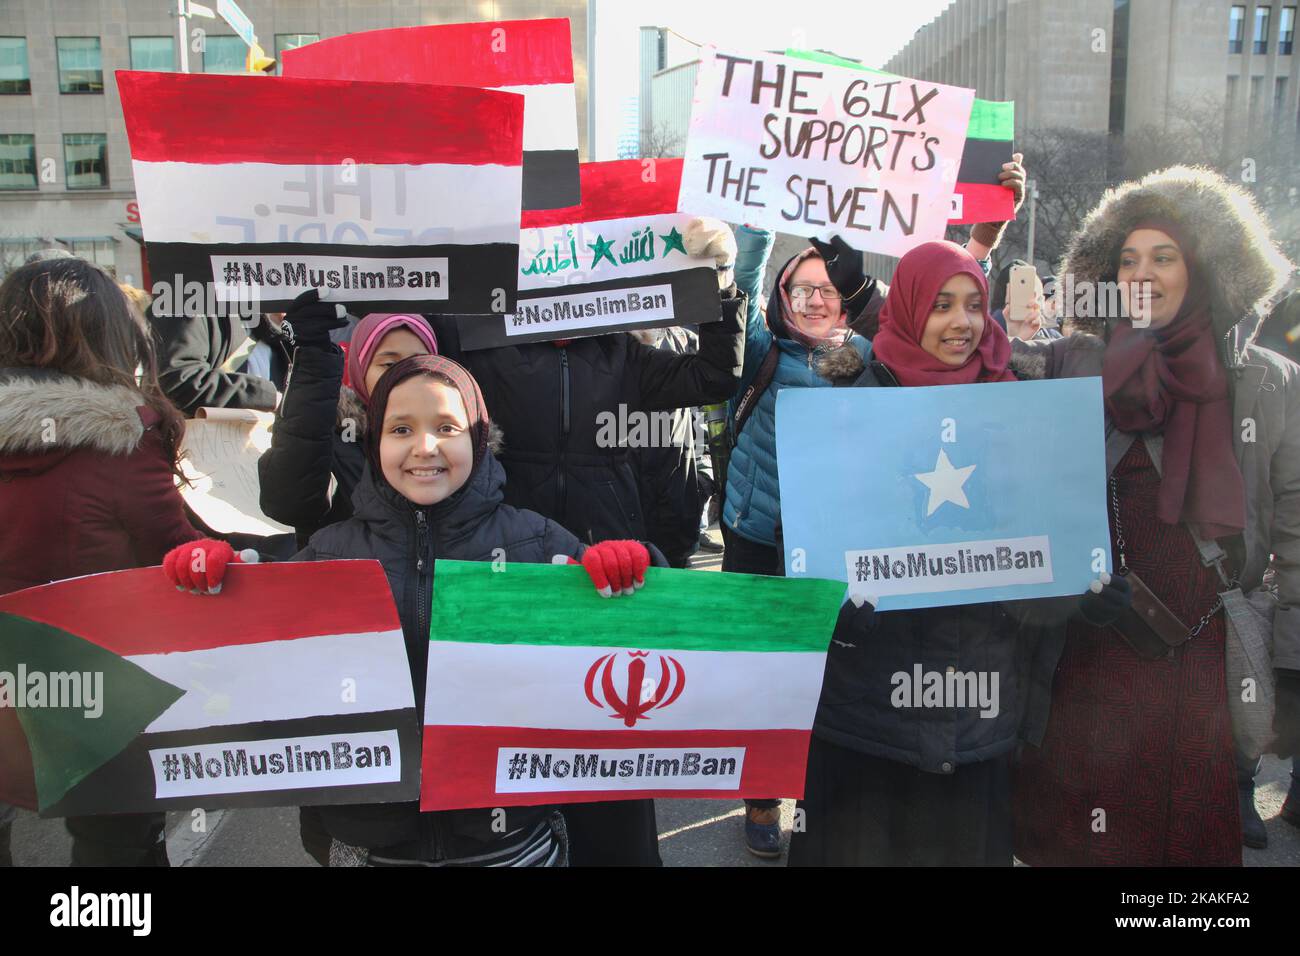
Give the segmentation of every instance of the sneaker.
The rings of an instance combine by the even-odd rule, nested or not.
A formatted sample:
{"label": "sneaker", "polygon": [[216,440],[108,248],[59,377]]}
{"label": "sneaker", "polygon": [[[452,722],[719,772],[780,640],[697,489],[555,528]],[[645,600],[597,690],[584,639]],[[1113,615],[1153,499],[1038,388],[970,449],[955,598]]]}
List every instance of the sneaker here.
{"label": "sneaker", "polygon": [[1239,803],[1242,828],[1242,842],[1247,847],[1257,849],[1265,849],[1269,843],[1265,826],[1256,809],[1254,798],[1254,782],[1251,778],[1247,784],[1239,784]]}
{"label": "sneaker", "polygon": [[779,806],[774,808],[759,808],[747,807],[745,819],[745,837],[747,850],[756,856],[767,859],[775,859],[781,857],[780,810]]}
{"label": "sneaker", "polygon": [[1300,828],[1300,778],[1293,769],[1291,777],[1291,783],[1288,794],[1282,806],[1279,816],[1285,821],[1293,826]]}

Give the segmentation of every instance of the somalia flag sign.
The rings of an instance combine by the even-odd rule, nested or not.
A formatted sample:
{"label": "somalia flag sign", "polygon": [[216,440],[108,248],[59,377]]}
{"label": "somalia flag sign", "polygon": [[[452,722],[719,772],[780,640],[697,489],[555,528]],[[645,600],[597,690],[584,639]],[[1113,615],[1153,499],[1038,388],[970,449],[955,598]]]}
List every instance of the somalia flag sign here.
{"label": "somalia flag sign", "polygon": [[414,801],[418,791],[418,723],[402,632],[383,569],[373,561],[336,561],[229,567],[221,595],[200,597],[174,590],[157,567],[96,574],[0,596],[0,800],[56,816],[172,809]]}
{"label": "somalia flag sign", "polygon": [[787,575],[834,579],[878,600],[877,608],[887,610],[1082,594],[1101,571],[1111,571],[1101,385],[1098,378],[913,388],[785,389],[777,398],[777,445]]}
{"label": "somalia flag sign", "polygon": [[627,598],[600,598],[581,566],[511,564],[502,573],[486,562],[437,561],[425,710],[421,807],[428,810],[655,797],[755,797],[802,794],[809,737],[821,687],[826,652],[845,589],[843,583],[649,568],[644,588]]}

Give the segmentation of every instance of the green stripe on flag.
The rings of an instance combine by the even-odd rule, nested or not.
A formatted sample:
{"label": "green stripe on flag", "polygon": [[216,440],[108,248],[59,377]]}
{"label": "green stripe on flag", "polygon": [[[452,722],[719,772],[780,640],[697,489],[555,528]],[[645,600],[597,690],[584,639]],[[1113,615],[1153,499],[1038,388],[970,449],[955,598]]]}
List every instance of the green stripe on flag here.
{"label": "green stripe on flag", "polygon": [[843,581],[654,568],[648,569],[645,586],[630,597],[601,598],[583,567],[512,563],[495,572],[492,563],[437,560],[430,634],[432,640],[502,644],[559,645],[712,651],[789,652],[826,652],[846,587]]}

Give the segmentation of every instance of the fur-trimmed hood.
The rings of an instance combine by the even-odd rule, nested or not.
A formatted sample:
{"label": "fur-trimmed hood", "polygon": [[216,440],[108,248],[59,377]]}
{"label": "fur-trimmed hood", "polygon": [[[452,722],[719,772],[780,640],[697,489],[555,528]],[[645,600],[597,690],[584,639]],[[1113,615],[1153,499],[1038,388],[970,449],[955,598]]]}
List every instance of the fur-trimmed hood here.
{"label": "fur-trimmed hood", "polygon": [[[1164,219],[1178,223],[1187,235],[1197,237],[1192,254],[1211,291],[1210,311],[1217,337],[1221,340],[1244,318],[1261,309],[1281,289],[1294,266],[1272,240],[1267,222],[1250,193],[1207,167],[1174,166],[1108,190],[1071,239],[1059,270],[1058,289],[1064,289],[1064,277],[1071,274],[1073,283],[1115,281],[1118,254],[1124,240],[1137,224],[1147,219]],[[1086,331],[1101,332],[1100,322],[1078,321]]]}
{"label": "fur-trimmed hood", "polygon": [[111,455],[128,455],[137,448],[146,428],[139,409],[147,404],[143,395],[130,387],[103,385],[76,378],[34,369],[0,369],[0,458],[10,458],[49,455],[54,461],[77,449],[91,449]]}

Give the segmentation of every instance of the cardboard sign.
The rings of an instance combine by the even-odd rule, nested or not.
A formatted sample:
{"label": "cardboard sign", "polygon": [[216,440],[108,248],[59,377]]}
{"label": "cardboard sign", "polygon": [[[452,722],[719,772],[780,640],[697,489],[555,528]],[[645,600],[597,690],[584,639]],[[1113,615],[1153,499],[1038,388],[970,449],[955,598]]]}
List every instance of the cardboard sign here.
{"label": "cardboard sign", "polygon": [[261,511],[258,460],[270,447],[274,414],[247,409],[200,408],[195,419],[187,420],[181,446],[180,467],[188,483],[177,479],[177,488],[186,504],[206,527],[216,534],[240,533],[261,536],[292,533],[293,529],[272,520]]}
{"label": "cardboard sign", "polygon": [[689,130],[679,209],[783,232],[827,238],[837,234],[857,249],[899,256],[921,242],[942,238],[949,216],[974,95],[972,90],[904,78],[871,76],[844,67],[771,54],[745,56],[711,50],[702,55]]}
{"label": "cardboard sign", "polygon": [[891,387],[782,390],[777,399],[777,444],[786,575],[836,579],[879,600],[877,608],[886,610],[1082,594],[1102,570],[1110,570],[1102,396],[1099,378],[913,388]]}
{"label": "cardboard sign", "polygon": [[387,802],[415,800],[419,781],[419,730],[403,635],[385,574],[376,560],[229,566],[219,596],[180,594],[156,567],[86,576],[0,596],[0,800],[40,810],[45,817],[174,809]]}
{"label": "cardboard sign", "polygon": [[586,163],[581,168],[583,202],[576,207],[523,213],[517,280],[519,297],[515,314],[499,318],[474,318],[458,322],[462,347],[471,349],[595,335],[615,331],[720,321],[720,303],[714,259],[687,256],[682,235],[693,216],[675,212],[682,167],[680,158]]}
{"label": "cardboard sign", "polygon": [[[515,289],[510,280],[518,253],[523,107],[520,95],[462,87],[122,71],[117,74],[151,274],[155,281],[212,287],[217,303],[257,303],[256,311],[283,311],[303,290],[321,288],[354,311],[505,313],[512,311]],[[154,303],[171,302],[169,315],[183,313],[179,291]],[[253,120],[266,126],[264,134],[250,135]]]}

